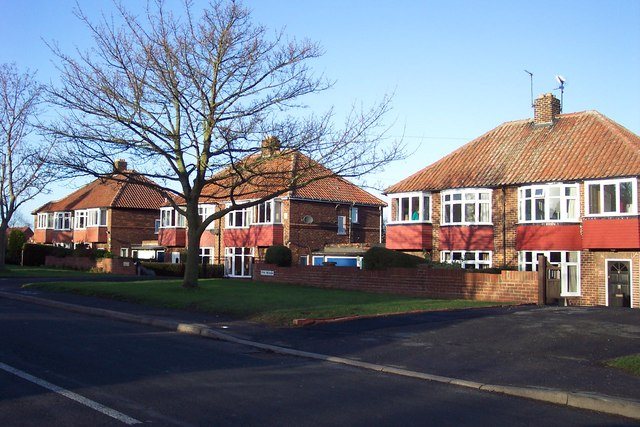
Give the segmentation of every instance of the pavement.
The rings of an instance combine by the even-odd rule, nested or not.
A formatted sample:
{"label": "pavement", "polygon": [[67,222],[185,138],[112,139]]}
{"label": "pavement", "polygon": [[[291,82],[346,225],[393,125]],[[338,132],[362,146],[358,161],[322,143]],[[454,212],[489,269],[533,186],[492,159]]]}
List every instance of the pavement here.
{"label": "pavement", "polygon": [[369,318],[342,322],[322,323],[300,328],[279,328],[218,316],[184,311],[147,307],[125,302],[21,288],[22,283],[51,279],[0,279],[0,296],[52,306],[61,309],[145,324],[195,335],[232,342],[278,353],[320,360],[403,376],[527,398],[623,416],[640,421],[640,378],[603,365],[603,360],[640,352],[640,311],[632,309],[613,309],[601,307],[542,307],[526,306],[471,309]]}

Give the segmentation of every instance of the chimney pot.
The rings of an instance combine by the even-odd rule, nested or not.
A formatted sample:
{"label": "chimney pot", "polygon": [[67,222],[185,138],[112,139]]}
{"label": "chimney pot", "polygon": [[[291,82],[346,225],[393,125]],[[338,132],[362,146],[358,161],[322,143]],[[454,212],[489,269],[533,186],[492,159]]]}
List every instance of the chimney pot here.
{"label": "chimney pot", "polygon": [[551,92],[540,96],[534,101],[534,124],[552,124],[556,118],[561,112],[561,107],[560,102]]}
{"label": "chimney pot", "polygon": [[118,171],[123,171],[127,170],[127,164],[126,160],[122,159],[119,159],[115,161],[115,170]]}
{"label": "chimney pot", "polygon": [[261,144],[261,153],[263,157],[269,157],[280,151],[280,142],[278,138],[274,136],[271,136],[264,139]]}

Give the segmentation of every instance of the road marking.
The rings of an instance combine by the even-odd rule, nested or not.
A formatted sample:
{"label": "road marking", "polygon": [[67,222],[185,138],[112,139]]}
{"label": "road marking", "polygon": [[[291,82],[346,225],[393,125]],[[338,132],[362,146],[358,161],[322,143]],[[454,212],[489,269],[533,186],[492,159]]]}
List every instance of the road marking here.
{"label": "road marking", "polygon": [[129,425],[139,424],[142,422],[94,401],[39,378],[0,362],[0,369],[10,373],[70,399],[122,422]]}

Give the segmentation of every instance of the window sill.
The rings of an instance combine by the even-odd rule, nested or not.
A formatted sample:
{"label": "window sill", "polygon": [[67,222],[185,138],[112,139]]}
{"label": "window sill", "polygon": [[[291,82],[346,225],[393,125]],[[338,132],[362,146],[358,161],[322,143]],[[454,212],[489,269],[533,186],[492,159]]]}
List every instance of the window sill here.
{"label": "window sill", "polygon": [[582,222],[579,220],[560,220],[558,221],[554,220],[550,220],[548,221],[521,221],[517,222],[517,225],[550,225],[579,224]]}
{"label": "window sill", "polygon": [[[432,224],[432,221],[425,221],[415,220],[412,220],[408,221],[398,221],[390,222],[386,225],[402,225],[421,224]],[[353,223],[356,224],[358,223]]]}
{"label": "window sill", "polygon": [[493,226],[493,223],[446,223],[441,223],[440,226],[442,227],[446,227],[465,226]]}

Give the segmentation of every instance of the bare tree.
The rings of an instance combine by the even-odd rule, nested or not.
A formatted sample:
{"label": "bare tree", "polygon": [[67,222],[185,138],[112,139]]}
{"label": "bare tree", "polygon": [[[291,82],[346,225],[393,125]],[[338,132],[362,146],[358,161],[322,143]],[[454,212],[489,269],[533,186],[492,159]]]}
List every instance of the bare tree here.
{"label": "bare tree", "polygon": [[[304,112],[306,96],[330,89],[331,83],[321,76],[314,76],[309,63],[323,54],[321,48],[313,42],[288,40],[282,32],[273,33],[251,21],[250,12],[236,1],[215,1],[197,15],[190,2],[186,1],[179,17],[170,12],[160,0],[148,6],[144,17],[135,16],[121,5],[116,5],[118,15],[93,23],[80,10],[76,13],[92,34],[95,48],[69,56],[53,45],[62,78],[60,86],[50,89],[51,101],[60,108],[61,116],[51,131],[51,136],[68,144],[53,161],[58,165],[78,173],[110,178],[116,158],[126,155],[139,173],[155,181],[155,189],[168,198],[175,208],[186,217],[188,254],[183,287],[197,286],[197,268],[200,237],[208,224],[231,211],[254,205],[288,191],[330,176],[359,177],[399,157],[399,144],[385,142],[382,120],[390,105],[387,97],[370,109],[353,108],[340,129],[335,128],[333,111],[318,115]],[[260,153],[261,141],[277,135],[279,147],[270,154],[286,160],[300,152],[313,161],[299,162],[293,174],[286,167],[266,178]],[[198,213],[198,204],[207,185],[223,188],[231,205],[202,220]],[[239,189],[249,182],[264,182],[263,191],[249,203]],[[316,161],[325,166],[318,171]]]}
{"label": "bare tree", "polygon": [[7,238],[6,231],[18,209],[25,203],[44,191],[46,187],[56,176],[44,161],[51,149],[52,145],[43,143],[32,136],[36,126],[36,120],[42,100],[44,89],[35,79],[34,73],[26,72],[22,73],[12,64],[0,64],[0,154],[2,161],[0,172],[0,187],[1,191],[0,208],[0,268],[4,267]]}

